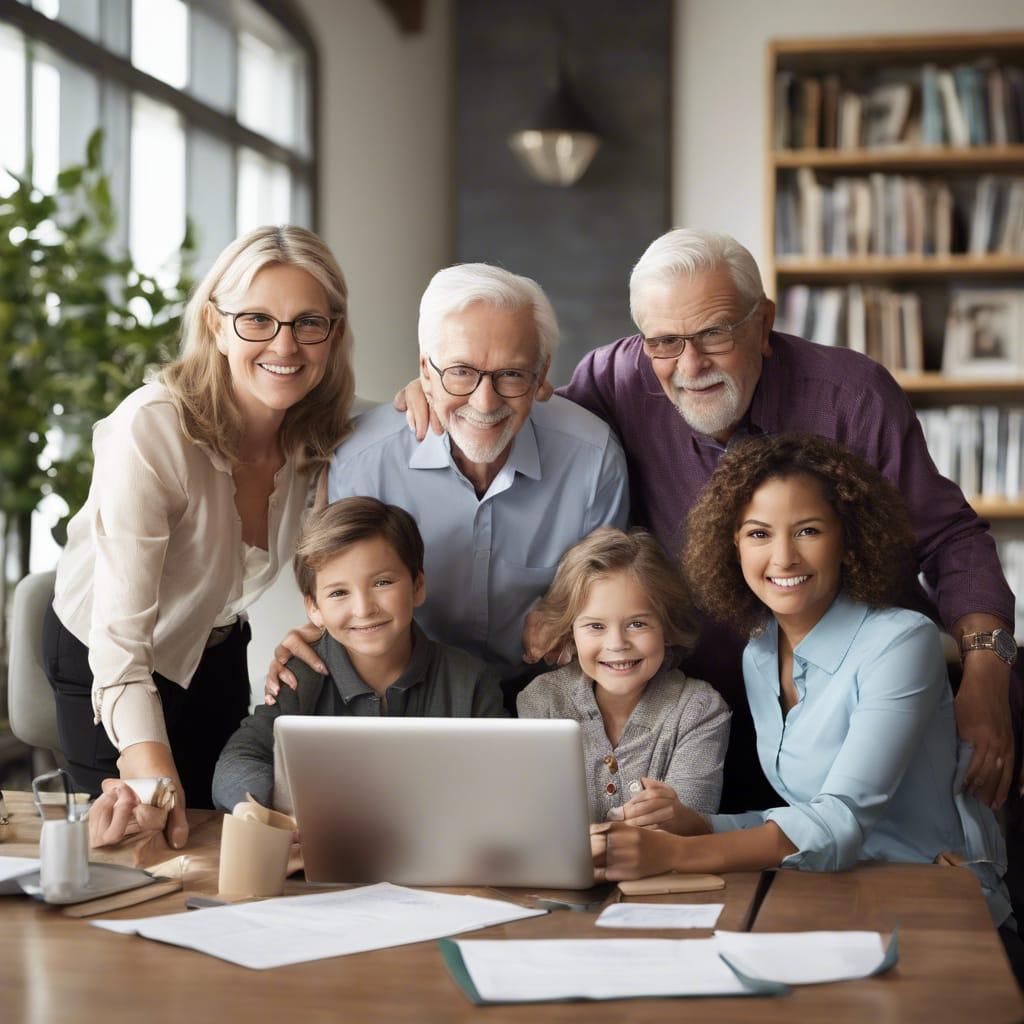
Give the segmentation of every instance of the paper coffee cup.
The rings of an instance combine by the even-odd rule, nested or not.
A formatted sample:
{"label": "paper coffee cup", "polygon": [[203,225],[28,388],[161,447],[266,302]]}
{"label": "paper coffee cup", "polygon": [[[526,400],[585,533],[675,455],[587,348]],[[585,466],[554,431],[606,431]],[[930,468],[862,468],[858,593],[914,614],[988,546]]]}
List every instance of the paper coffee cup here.
{"label": "paper coffee cup", "polygon": [[295,822],[286,815],[262,807],[250,797],[247,802],[238,804],[230,815],[225,815],[222,832],[218,888],[222,895],[251,897],[281,895],[283,891]]}

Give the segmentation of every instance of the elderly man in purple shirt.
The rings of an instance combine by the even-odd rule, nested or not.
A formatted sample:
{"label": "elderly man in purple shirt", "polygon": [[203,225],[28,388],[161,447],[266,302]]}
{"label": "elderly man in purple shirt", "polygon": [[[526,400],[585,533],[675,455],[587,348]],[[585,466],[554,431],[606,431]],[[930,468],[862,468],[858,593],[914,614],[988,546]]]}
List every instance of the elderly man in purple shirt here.
{"label": "elderly man in purple shirt", "polygon": [[[749,252],[731,237],[678,229],[657,239],[641,257],[630,279],[631,314],[642,332],[587,354],[562,393],[611,424],[623,443],[631,477],[633,521],[650,528],[669,551],[678,552],[686,515],[727,447],[747,435],[796,431],[816,433],[845,445],[879,468],[905,495],[916,535],[919,564],[945,628],[967,649],[955,706],[960,735],[975,748],[967,781],[987,803],[1002,805],[1013,779],[1013,743],[1009,707],[1014,599],[1004,579],[987,525],[972,511],[959,488],[936,471],[909,400],[884,367],[850,350],[828,348],[772,331],[775,304],[764,296],[759,270]],[[709,623],[688,672],[715,685],[735,710],[723,805],[753,807],[750,781],[760,777],[739,665],[744,640]]]}

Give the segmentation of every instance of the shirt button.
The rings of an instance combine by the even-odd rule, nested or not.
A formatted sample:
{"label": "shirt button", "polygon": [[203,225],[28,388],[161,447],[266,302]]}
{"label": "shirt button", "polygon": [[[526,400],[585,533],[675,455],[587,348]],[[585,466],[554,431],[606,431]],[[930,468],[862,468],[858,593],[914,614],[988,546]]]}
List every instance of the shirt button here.
{"label": "shirt button", "polygon": [[609,783],[606,787],[606,792],[609,794],[615,794],[617,790],[614,783]]}
{"label": "shirt button", "polygon": [[635,780],[629,784],[629,792],[635,794],[641,792],[643,788],[642,783]]}

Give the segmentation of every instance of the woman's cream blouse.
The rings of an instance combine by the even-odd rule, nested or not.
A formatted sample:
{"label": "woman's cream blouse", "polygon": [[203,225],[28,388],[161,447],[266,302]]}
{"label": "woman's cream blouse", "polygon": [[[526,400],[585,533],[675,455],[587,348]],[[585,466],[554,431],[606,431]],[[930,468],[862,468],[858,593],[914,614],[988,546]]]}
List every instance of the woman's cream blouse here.
{"label": "woman's cream blouse", "polygon": [[118,750],[142,741],[168,742],[159,696],[152,678],[155,672],[187,688],[203,653],[210,632],[230,608],[236,615],[268,588],[294,551],[309,488],[307,476],[297,473],[291,459],[277,472],[269,505],[269,571],[261,572],[257,585],[245,580],[245,555],[230,463],[206,447],[185,438],[170,392],[155,382],[138,389],[94,429],[95,466],[87,502],[69,524],[67,545],[58,565],[54,609],[64,626],[89,648],[95,715]]}

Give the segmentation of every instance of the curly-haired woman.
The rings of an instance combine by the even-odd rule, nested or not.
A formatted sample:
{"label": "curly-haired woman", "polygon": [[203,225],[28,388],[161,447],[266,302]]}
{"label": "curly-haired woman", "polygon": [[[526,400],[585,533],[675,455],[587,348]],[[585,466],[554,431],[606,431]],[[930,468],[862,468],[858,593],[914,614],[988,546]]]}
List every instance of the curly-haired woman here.
{"label": "curly-haired woman", "polygon": [[997,926],[1012,920],[1004,886],[1005,850],[992,810],[962,790],[952,699],[938,631],[928,618],[897,606],[912,576],[912,535],[900,496],[875,469],[837,445],[805,434],[755,439],[729,451],[690,514],[684,562],[696,602],[711,615],[751,635],[742,664],[762,768],[787,805],[765,811],[703,816],[691,810],[684,836],[614,825],[606,832],[605,872],[613,880],[672,870],[699,871],[757,870],[781,865],[820,871],[846,869],[861,860],[968,863],[979,876]]}

